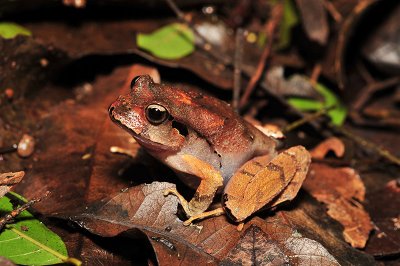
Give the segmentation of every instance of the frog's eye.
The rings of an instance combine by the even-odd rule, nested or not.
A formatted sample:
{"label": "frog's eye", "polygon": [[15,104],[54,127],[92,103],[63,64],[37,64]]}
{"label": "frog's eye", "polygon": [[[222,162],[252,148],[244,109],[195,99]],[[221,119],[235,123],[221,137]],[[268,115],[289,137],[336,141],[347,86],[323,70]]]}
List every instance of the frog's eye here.
{"label": "frog's eye", "polygon": [[169,114],[166,108],[160,105],[156,104],[149,104],[151,105],[147,106],[145,112],[147,120],[151,123],[155,125],[161,124],[162,123],[168,119],[169,115]]}
{"label": "frog's eye", "polygon": [[140,75],[135,77],[134,77],[131,82],[130,86],[131,90],[135,84],[140,78],[141,76]]}

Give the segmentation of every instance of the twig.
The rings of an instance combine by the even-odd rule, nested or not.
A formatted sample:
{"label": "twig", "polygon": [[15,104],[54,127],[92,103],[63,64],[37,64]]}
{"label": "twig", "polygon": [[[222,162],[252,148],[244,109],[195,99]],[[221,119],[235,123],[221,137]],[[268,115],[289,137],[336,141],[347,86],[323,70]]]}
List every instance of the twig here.
{"label": "twig", "polygon": [[362,148],[374,150],[376,152],[381,156],[398,165],[400,165],[400,158],[399,158],[394,155],[389,151],[386,149],[382,147],[380,147],[376,144],[369,141],[361,137],[356,135],[347,129],[343,127],[338,127],[331,124],[330,123],[330,128],[331,128],[337,131],[359,144]]}
{"label": "twig", "polygon": [[244,32],[242,28],[238,28],[236,32],[235,45],[234,69],[234,81],[233,85],[234,85],[233,89],[232,106],[235,111],[238,111],[241,85],[241,74],[243,47],[243,34]]}
{"label": "twig", "polygon": [[0,154],[2,154],[14,152],[16,151],[18,146],[17,144],[13,144],[12,146],[4,147],[0,147]]}
{"label": "twig", "polygon": [[342,63],[344,50],[346,46],[346,39],[348,34],[351,30],[351,26],[361,13],[371,5],[379,0],[365,0],[363,1],[359,1],[357,5],[354,7],[352,11],[346,18],[343,22],[339,34],[335,54],[335,58],[334,67],[337,78],[338,84],[340,89],[344,89],[345,81],[344,71],[344,67]]}
{"label": "twig", "polygon": [[243,107],[247,102],[250,95],[254,89],[262,75],[266,64],[266,60],[267,60],[271,52],[274,39],[275,32],[280,21],[283,13],[283,8],[282,4],[276,4],[273,9],[271,18],[266,25],[266,31],[268,38],[267,43],[265,46],[257,66],[256,72],[254,74],[251,78],[243,94],[238,107]]}
{"label": "twig", "polygon": [[361,76],[365,81],[367,84],[371,83],[375,83],[376,81],[375,79],[367,69],[363,63],[359,62],[356,65],[358,71]]}
{"label": "twig", "polygon": [[317,118],[327,114],[330,110],[334,109],[337,106],[332,106],[328,108],[324,108],[316,112],[309,115],[303,115],[303,118],[297,120],[283,128],[282,132],[285,133],[289,132],[303,125],[304,124],[308,123],[317,119]]}
{"label": "twig", "polygon": [[325,0],[323,2],[325,8],[330,14],[337,23],[339,23],[341,22],[343,18],[341,14],[340,13],[333,4],[332,2]]}
{"label": "twig", "polygon": [[192,22],[192,21],[186,18],[184,14],[178,7],[174,1],[175,0],[165,0],[168,5],[182,22],[188,25],[193,31],[197,38],[198,37],[202,42],[202,46],[198,46],[207,52],[211,55],[216,59],[221,62],[226,66],[231,66],[232,64],[232,60],[227,56],[216,49],[214,45],[213,45],[200,33]]}
{"label": "twig", "polygon": [[390,78],[383,81],[373,83],[368,85],[362,89],[362,92],[353,105],[353,109],[354,111],[358,111],[362,109],[366,102],[370,99],[371,95],[375,92],[400,83],[400,77],[392,77],[394,78]]}
{"label": "twig", "polygon": [[310,79],[310,83],[314,88],[316,84],[320,75],[322,68],[320,63],[319,63],[315,65],[312,71]]}
{"label": "twig", "polygon": [[22,212],[29,208],[34,204],[41,201],[43,198],[47,197],[50,193],[51,192],[47,191],[44,196],[39,198],[33,199],[24,204],[17,208],[13,210],[9,213],[4,216],[0,219],[0,231],[3,229],[6,224],[13,222],[14,219]]}

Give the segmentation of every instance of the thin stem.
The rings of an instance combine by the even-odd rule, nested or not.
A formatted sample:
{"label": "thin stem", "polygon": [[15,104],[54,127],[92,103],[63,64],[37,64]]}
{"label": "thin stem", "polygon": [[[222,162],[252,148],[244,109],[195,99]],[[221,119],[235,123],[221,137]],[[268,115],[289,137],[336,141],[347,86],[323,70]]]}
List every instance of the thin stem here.
{"label": "thin stem", "polygon": [[359,136],[354,134],[354,133],[343,127],[338,127],[331,124],[330,123],[330,127],[344,135],[350,139],[354,141],[362,147],[366,149],[370,149],[376,152],[381,156],[398,165],[400,165],[400,158],[394,155],[388,150],[382,147],[381,147],[374,143]]}
{"label": "thin stem", "polygon": [[297,128],[303,125],[304,124],[308,123],[317,119],[317,118],[327,114],[328,112],[334,108],[336,107],[334,106],[328,108],[324,108],[312,114],[308,115],[303,114],[303,117],[286,126],[282,131],[284,133],[286,133],[292,131]]}
{"label": "thin stem", "polygon": [[16,151],[18,146],[17,144],[13,144],[12,146],[4,147],[0,147],[0,154],[2,154],[14,152]]}
{"label": "thin stem", "polygon": [[242,107],[246,104],[252,92],[258,83],[264,71],[265,66],[268,58],[271,52],[275,33],[276,30],[283,13],[283,6],[280,4],[276,4],[272,11],[272,17],[266,25],[266,31],[268,39],[258,63],[257,68],[254,74],[251,78],[244,92],[240,101],[239,106]]}
{"label": "thin stem", "polygon": [[243,47],[243,37],[244,31],[242,28],[238,28],[236,32],[235,45],[234,69],[234,84],[232,102],[232,106],[234,110],[238,112],[239,102],[240,93],[241,87],[241,74]]}

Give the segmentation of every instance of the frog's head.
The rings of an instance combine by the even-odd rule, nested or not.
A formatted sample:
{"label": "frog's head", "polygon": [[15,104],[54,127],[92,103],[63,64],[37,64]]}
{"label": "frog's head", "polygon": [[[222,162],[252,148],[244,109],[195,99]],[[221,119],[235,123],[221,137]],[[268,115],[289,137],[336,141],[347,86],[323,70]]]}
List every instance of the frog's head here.
{"label": "frog's head", "polygon": [[175,151],[180,149],[184,143],[188,132],[188,128],[175,120],[171,113],[171,104],[163,96],[169,88],[166,86],[155,83],[149,75],[136,76],[131,83],[131,88],[129,93],[118,98],[109,108],[109,114],[113,122],[127,131],[145,148],[153,152],[162,151]]}

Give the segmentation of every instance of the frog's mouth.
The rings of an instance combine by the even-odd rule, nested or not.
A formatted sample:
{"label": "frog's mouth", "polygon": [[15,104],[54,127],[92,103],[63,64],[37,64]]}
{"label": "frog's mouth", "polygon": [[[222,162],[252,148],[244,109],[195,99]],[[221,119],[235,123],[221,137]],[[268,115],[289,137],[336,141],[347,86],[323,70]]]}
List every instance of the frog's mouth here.
{"label": "frog's mouth", "polygon": [[129,130],[128,131],[135,140],[141,145],[152,152],[167,151],[178,150],[173,147],[169,146],[159,143],[152,141],[146,138],[144,138],[137,134]]}

